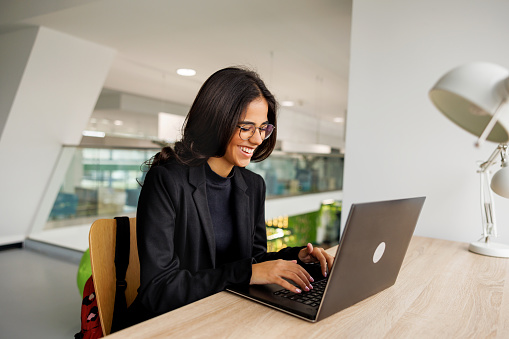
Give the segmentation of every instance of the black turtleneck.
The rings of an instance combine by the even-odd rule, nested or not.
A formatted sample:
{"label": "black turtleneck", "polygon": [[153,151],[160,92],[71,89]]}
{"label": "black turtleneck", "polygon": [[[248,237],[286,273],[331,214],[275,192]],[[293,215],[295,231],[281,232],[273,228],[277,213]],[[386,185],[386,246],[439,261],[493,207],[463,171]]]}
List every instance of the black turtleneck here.
{"label": "black turtleneck", "polygon": [[215,173],[207,163],[206,168],[206,188],[208,205],[214,229],[216,248],[216,267],[229,262],[236,260],[235,255],[234,232],[235,232],[233,219],[231,178],[233,177],[233,171],[225,178]]}

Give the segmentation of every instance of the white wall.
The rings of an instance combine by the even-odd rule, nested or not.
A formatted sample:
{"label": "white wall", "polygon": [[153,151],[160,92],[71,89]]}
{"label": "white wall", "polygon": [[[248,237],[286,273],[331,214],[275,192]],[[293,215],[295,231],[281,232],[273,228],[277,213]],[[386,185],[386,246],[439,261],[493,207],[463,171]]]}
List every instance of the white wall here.
{"label": "white wall", "polygon": [[[55,166],[59,158],[63,144],[78,144],[81,138],[81,133],[87,123],[103,84],[115,52],[113,50],[42,27],[34,27],[19,31],[0,35],[0,49],[3,55],[0,59],[2,102],[0,109],[0,155],[2,162],[0,168],[1,187],[0,192],[0,245],[23,241],[36,222],[47,220],[51,207],[43,204],[42,199],[45,192],[53,191],[53,202],[62,181],[51,187]],[[42,216],[41,208],[46,208],[46,217]]]}
{"label": "white wall", "polygon": [[[428,196],[415,233],[419,235],[470,242],[480,237],[481,225],[479,198],[479,184],[476,161],[487,159],[497,145],[488,143],[478,150],[473,145],[475,138],[442,116],[429,100],[427,93],[439,77],[452,68],[465,63],[475,61],[495,62],[509,69],[509,44],[505,42],[509,27],[509,0],[484,1],[440,0],[417,1],[399,0],[384,1],[372,0],[353,0],[350,78],[344,185],[344,206],[347,212],[351,203],[416,196]],[[509,243],[509,200],[496,197],[496,202],[499,224],[500,242]]]}

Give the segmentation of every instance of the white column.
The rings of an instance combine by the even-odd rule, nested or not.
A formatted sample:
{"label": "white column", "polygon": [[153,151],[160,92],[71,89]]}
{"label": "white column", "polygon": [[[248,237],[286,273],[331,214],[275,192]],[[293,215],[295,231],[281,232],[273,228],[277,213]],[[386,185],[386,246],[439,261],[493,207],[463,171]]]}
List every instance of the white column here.
{"label": "white column", "polygon": [[66,144],[75,145],[81,141],[81,134],[92,112],[108,72],[115,53],[112,49],[102,46],[43,27],[34,27],[0,35],[0,136],[0,245],[23,241],[34,224],[37,214],[41,205],[41,200],[53,174],[62,146]]}

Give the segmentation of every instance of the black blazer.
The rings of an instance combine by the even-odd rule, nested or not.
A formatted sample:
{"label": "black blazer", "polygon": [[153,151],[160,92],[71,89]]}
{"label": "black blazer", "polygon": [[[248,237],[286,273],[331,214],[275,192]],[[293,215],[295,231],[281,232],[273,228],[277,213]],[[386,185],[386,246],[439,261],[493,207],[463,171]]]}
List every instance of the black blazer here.
{"label": "black blazer", "polygon": [[252,263],[278,259],[297,259],[300,248],[288,248],[276,253],[267,253],[266,248],[267,243],[264,210],[266,188],[262,177],[244,168],[234,167],[234,175],[232,179],[232,193],[235,206],[234,224],[237,230],[234,238],[238,245],[239,253],[238,258],[232,258],[233,262],[217,267],[215,261],[215,237],[207,202],[205,172],[205,165],[197,167],[190,167],[171,162],[150,169],[145,179],[139,199],[137,213],[137,235],[141,274],[141,283],[136,301],[132,305],[143,313],[145,319],[164,313],[223,290],[230,284],[249,284],[251,276],[251,267]]}

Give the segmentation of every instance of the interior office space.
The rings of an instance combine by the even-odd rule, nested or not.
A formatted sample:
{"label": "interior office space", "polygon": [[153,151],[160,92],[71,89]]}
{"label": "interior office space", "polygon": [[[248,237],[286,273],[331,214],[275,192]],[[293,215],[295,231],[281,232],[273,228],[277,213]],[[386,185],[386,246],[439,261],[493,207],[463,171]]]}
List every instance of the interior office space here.
{"label": "interior office space", "polygon": [[[347,91],[348,54],[351,2],[321,3],[301,2],[299,8],[288,12],[289,2],[270,4],[272,15],[261,21],[258,17],[267,10],[259,4],[239,4],[233,1],[197,2],[181,2],[153,1],[149,3],[133,3],[128,9],[122,1],[91,1],[58,3],[37,1],[26,7],[14,1],[3,4],[1,22],[2,67],[2,124],[0,150],[1,157],[13,163],[22,162],[27,149],[31,149],[30,164],[37,164],[36,175],[26,167],[3,166],[2,175],[10,178],[1,194],[2,205],[9,207],[2,209],[0,243],[5,248],[21,243],[36,251],[49,249],[40,245],[40,241],[82,252],[87,246],[88,231],[65,226],[66,236],[62,243],[62,232],[55,238],[55,232],[44,232],[62,187],[67,185],[67,172],[72,171],[79,149],[98,142],[83,134],[84,130],[102,131],[108,134],[101,142],[121,139],[120,147],[146,148],[154,134],[149,125],[155,120],[157,130],[158,112],[170,112],[174,115],[184,116],[201,84],[214,70],[231,65],[244,65],[258,71],[280,100],[278,150],[272,159],[279,159],[279,154],[307,154],[305,161],[310,166],[320,166],[317,156],[327,159],[342,159]],[[271,193],[286,196],[268,200],[266,218],[270,221],[286,215],[295,215],[317,210],[323,200],[341,200],[341,191],[335,184],[343,175],[336,170],[331,174],[319,173],[318,184],[325,187],[322,193],[298,194],[317,181],[314,173],[300,173],[304,179],[288,180],[287,184],[275,186]],[[54,261],[51,267],[63,269],[62,282],[76,289],[76,277],[68,277],[72,268],[58,266]],[[175,74],[176,67],[193,67],[197,69],[196,77],[186,79]],[[116,131],[96,129],[94,120],[99,122],[122,120],[122,125],[114,124]],[[74,310],[65,308],[66,318],[79,311],[79,293],[69,296],[65,300],[75,299]],[[76,263],[79,257],[67,251],[50,251],[49,255],[68,256]],[[333,155],[312,155],[310,151],[315,146],[325,148]],[[12,327],[13,318],[6,315],[4,332]],[[144,57],[140,53],[143,41],[149,42],[156,50],[145,47]],[[10,291],[21,285],[14,277],[8,284]],[[329,43],[337,37],[337,32],[341,33],[341,45]],[[3,252],[10,265],[19,262],[13,259]],[[7,193],[20,191],[30,192],[21,196]],[[197,12],[190,17],[182,16],[182,12]],[[120,28],[129,39],[117,36]],[[295,30],[301,31],[303,36],[293,36]],[[128,129],[137,124],[135,134]],[[7,305],[10,300],[6,294],[3,299]],[[137,133],[137,143],[132,141]]]}
{"label": "interior office space", "polygon": [[[345,152],[344,184],[342,192],[343,206],[346,214],[351,203],[414,196],[427,196],[427,200],[416,230],[416,235],[469,242],[481,237],[481,221],[479,209],[479,181],[476,162],[486,160],[495,146],[488,143],[479,148],[474,147],[475,138],[454,126],[435,109],[428,98],[428,92],[438,78],[453,67],[473,61],[489,61],[509,68],[509,48],[500,42],[509,25],[503,15],[509,11],[509,4],[502,0],[488,2],[477,0],[467,4],[459,0],[416,2],[397,0],[388,2],[352,0],[351,34],[348,73],[348,109],[344,148]],[[4,243],[21,241],[29,234],[30,223],[37,216],[24,214],[25,210],[21,203],[18,208],[11,208],[12,218],[1,217],[0,236]],[[17,130],[26,130],[29,135],[14,152],[4,144],[4,129],[0,141],[3,178],[14,177],[12,163],[19,164],[25,160],[19,154],[37,144],[37,128],[32,125]],[[95,105],[93,98],[98,96],[115,52],[94,45],[103,68],[102,73],[89,80],[95,84],[83,102],[81,115],[87,117]],[[499,229],[499,242],[509,243],[509,214],[506,200],[495,196]],[[62,139],[69,138],[68,143],[77,143],[81,132],[76,123],[56,114],[54,123],[68,126]],[[24,189],[43,186],[30,170],[19,175],[25,177]],[[12,206],[12,195],[2,193],[2,206]],[[26,216],[23,226],[17,226],[21,215]],[[94,64],[88,66],[96,71],[99,67]],[[51,170],[47,169],[45,174],[49,179]],[[7,186],[9,192],[18,187]],[[91,73],[89,69],[82,69],[85,74]],[[83,118],[79,124],[84,125],[87,119]],[[34,199],[33,207],[41,201]],[[68,95],[74,101],[78,98]],[[3,112],[9,112],[4,105]]]}
{"label": "interior office space", "polygon": [[[4,102],[6,118],[2,134],[3,153],[5,158],[20,159],[24,149],[36,147],[33,161],[38,164],[38,177],[32,176],[29,169],[6,168],[4,174],[11,178],[4,193],[25,186],[30,188],[31,195],[17,198],[3,194],[2,199],[12,207],[2,215],[5,221],[0,243],[6,244],[23,241],[26,237],[47,240],[45,228],[57,202],[68,193],[75,199],[94,193],[100,205],[111,205],[110,200],[121,200],[137,187],[136,178],[130,174],[130,184],[120,193],[104,191],[90,192],[90,178],[75,180],[68,178],[77,154],[92,138],[88,136],[81,137],[83,132],[106,133],[103,144],[115,139],[115,147],[126,148],[126,141],[137,146],[151,144],[152,155],[163,140],[158,129],[158,118],[167,113],[183,119],[202,82],[218,68],[239,64],[256,69],[273,89],[281,103],[278,131],[278,152],[297,154],[291,161],[306,163],[301,178],[288,179],[269,186],[276,197],[307,193],[328,192],[287,199],[271,199],[267,204],[267,219],[307,212],[320,208],[321,200],[341,200],[341,168],[326,174],[315,158],[302,155],[317,147],[340,156],[344,149],[344,132],[347,90],[348,56],[351,2],[313,4],[303,1],[298,8],[288,13],[288,3],[270,4],[275,18],[267,17],[260,26],[259,14],[266,10],[257,5],[226,1],[190,3],[154,1],[150,4],[133,3],[128,6],[115,1],[90,1],[64,4],[62,8],[54,8],[55,4],[37,2],[28,13],[14,1],[9,4],[10,15],[4,18],[3,48],[7,52],[4,66],[11,78],[5,80],[6,93],[13,94]],[[176,74],[175,69],[192,66],[198,71],[195,76],[186,78]],[[288,172],[288,167],[277,169],[259,168],[260,174]],[[341,44],[331,46],[329,42],[337,37],[337,31],[341,34]],[[242,12],[250,12],[251,16],[243,18],[241,28],[235,18],[240,18]],[[38,80],[49,76],[60,81],[42,83]],[[296,30],[303,32],[299,39],[289,34]],[[118,30],[122,31],[129,39],[118,37]],[[324,186],[310,192],[307,186]],[[86,237],[80,236],[84,241],[79,250],[86,248]],[[337,162],[338,157],[327,156],[330,162]],[[181,16],[182,12],[195,14],[188,18]],[[28,137],[19,140],[19,130]],[[212,9],[218,13],[214,16],[208,15]],[[205,58],[196,57],[205,53],[210,54]],[[145,160],[138,158],[138,167]],[[80,159],[90,161],[85,154]],[[90,225],[91,218],[82,221]],[[64,186],[73,186],[67,192]],[[87,209],[81,203],[79,210]]]}

